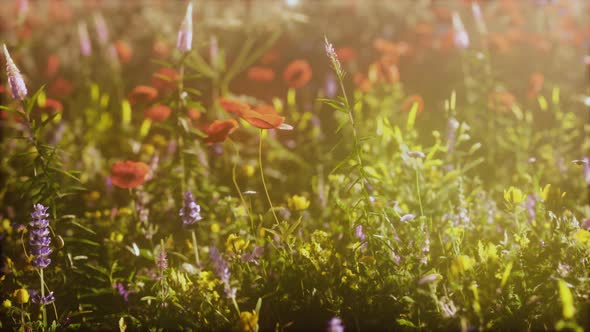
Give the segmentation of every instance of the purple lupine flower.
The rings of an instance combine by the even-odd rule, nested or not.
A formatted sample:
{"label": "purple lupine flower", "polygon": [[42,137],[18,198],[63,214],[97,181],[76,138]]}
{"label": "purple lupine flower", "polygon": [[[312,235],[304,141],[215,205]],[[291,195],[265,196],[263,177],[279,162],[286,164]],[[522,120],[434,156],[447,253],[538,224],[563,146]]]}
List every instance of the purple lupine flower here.
{"label": "purple lupine flower", "polygon": [[22,100],[27,96],[27,89],[23,78],[19,70],[14,63],[11,57],[5,44],[4,43],[3,49],[6,61],[6,68],[7,72],[8,82],[13,99]]}
{"label": "purple lupine flower", "polygon": [[86,23],[81,21],[78,25],[78,33],[80,45],[80,51],[81,55],[87,57],[91,55],[92,51],[91,43]]}
{"label": "purple lupine flower", "polygon": [[124,299],[127,303],[129,300],[129,295],[133,293],[137,293],[137,291],[135,290],[129,290],[124,288],[126,287],[122,284],[124,283],[115,283],[115,285],[113,286],[117,291]]}
{"label": "purple lupine flower", "polygon": [[327,332],[343,332],[344,330],[344,326],[341,319],[338,317],[334,317],[329,321],[328,326]]}
{"label": "purple lupine flower", "polygon": [[109,32],[106,23],[102,14],[98,12],[96,12],[93,16],[93,20],[99,43],[102,45],[106,45],[108,43],[109,37]]}
{"label": "purple lupine flower", "polygon": [[40,204],[35,204],[34,207],[35,211],[31,213],[32,221],[28,224],[32,227],[30,234],[29,244],[32,248],[31,253],[34,257],[32,261],[33,266],[39,269],[43,269],[50,265],[51,259],[47,257],[52,253],[52,249],[49,246],[51,242],[51,239],[49,235],[49,215],[47,212],[48,208]]}
{"label": "purple lupine flower", "polygon": [[54,292],[52,291],[50,291],[48,295],[44,297],[39,298],[39,303],[42,305],[46,305],[54,302],[55,301]]}
{"label": "purple lupine flower", "polygon": [[251,254],[246,252],[242,254],[241,258],[243,262],[249,263],[253,263],[258,264],[258,260],[264,252],[264,247],[259,246],[255,246]]}
{"label": "purple lupine flower", "polygon": [[364,241],[366,239],[366,235],[363,231],[363,227],[362,225],[358,225],[355,229],[355,235],[360,241]]}
{"label": "purple lupine flower", "polygon": [[341,65],[334,48],[332,44],[329,41],[325,35],[325,50],[328,57],[337,76],[342,77],[343,73]]}
{"label": "purple lupine flower", "polygon": [[525,204],[528,216],[528,221],[531,222],[535,219],[536,215],[535,209],[536,201],[537,201],[535,196],[533,195],[528,195],[526,199],[526,200]]}
{"label": "purple lupine flower", "polygon": [[212,263],[216,274],[224,286],[224,291],[228,298],[235,298],[237,289],[230,286],[230,278],[231,274],[229,268],[229,264],[223,258],[219,252],[215,247],[210,247],[209,253],[210,257]]}
{"label": "purple lupine flower", "polygon": [[179,214],[183,221],[183,224],[188,225],[193,224],[202,219],[200,212],[200,205],[196,204],[193,196],[190,191],[186,191],[184,195],[184,200],[183,207],[180,209]]}
{"label": "purple lupine flower", "polygon": [[44,297],[42,297],[39,291],[35,289],[28,289],[29,295],[30,293],[31,302],[38,304],[45,305],[53,303],[55,300],[54,293],[55,292],[51,291]]}
{"label": "purple lupine flower", "polygon": [[192,2],[189,2],[184,19],[178,32],[177,41],[177,48],[182,52],[189,52],[192,48],[192,36],[193,32],[192,19]]}
{"label": "purple lupine flower", "polygon": [[406,222],[411,221],[415,219],[415,215],[411,214],[407,214],[403,215],[400,219],[400,222]]}
{"label": "purple lupine flower", "polygon": [[355,235],[362,243],[360,246],[361,251],[365,250],[368,245],[368,242],[365,242],[366,236],[366,235],[363,231],[363,227],[362,225],[358,225],[355,229]]}
{"label": "purple lupine flower", "polygon": [[454,31],[454,43],[456,47],[461,49],[465,49],[469,47],[469,36],[458,13],[454,12],[452,16],[452,20]]}
{"label": "purple lupine flower", "polygon": [[157,268],[161,270],[162,271],[167,269],[168,267],[167,253],[163,245],[160,245],[157,255],[156,264]]}

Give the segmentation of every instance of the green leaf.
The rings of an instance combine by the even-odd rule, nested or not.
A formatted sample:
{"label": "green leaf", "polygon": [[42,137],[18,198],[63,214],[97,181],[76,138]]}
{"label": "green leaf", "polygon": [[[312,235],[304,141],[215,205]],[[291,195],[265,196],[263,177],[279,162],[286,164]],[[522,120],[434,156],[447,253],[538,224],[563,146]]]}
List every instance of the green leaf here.
{"label": "green leaf", "polygon": [[408,320],[401,318],[399,318],[395,320],[399,325],[404,326],[415,328],[417,328],[417,326],[415,324]]}
{"label": "green leaf", "polygon": [[564,319],[571,319],[574,317],[575,311],[574,301],[572,293],[570,289],[565,281],[559,278],[558,283],[559,289],[559,293],[562,304],[562,312]]}

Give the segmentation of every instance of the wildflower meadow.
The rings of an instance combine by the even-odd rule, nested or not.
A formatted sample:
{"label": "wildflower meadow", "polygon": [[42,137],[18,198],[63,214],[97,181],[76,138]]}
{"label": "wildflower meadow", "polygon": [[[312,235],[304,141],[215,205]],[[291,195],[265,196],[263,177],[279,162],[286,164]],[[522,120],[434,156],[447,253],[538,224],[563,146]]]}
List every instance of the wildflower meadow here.
{"label": "wildflower meadow", "polygon": [[590,331],[590,2],[581,0],[1,0],[0,11],[0,331],[329,331]]}

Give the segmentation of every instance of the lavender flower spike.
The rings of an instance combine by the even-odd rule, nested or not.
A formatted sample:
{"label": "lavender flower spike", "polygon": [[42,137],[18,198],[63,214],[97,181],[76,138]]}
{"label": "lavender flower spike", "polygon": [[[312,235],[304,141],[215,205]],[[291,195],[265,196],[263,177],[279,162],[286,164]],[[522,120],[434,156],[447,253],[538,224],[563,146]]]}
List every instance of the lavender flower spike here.
{"label": "lavender flower spike", "polygon": [[184,19],[179,30],[177,40],[177,48],[182,52],[189,52],[192,48],[192,36],[193,32],[192,19],[192,2],[189,2]]}
{"label": "lavender flower spike", "polygon": [[105,21],[103,16],[100,12],[96,12],[93,16],[95,29],[97,34],[99,43],[103,45],[107,44],[109,39],[109,32]]}
{"label": "lavender flower spike", "polygon": [[457,48],[464,49],[468,48],[470,43],[469,36],[464,26],[460,16],[456,11],[452,15],[452,20],[454,31],[454,43]]}
{"label": "lavender flower spike", "polygon": [[157,268],[163,271],[167,269],[168,265],[167,254],[164,246],[162,242],[159,248],[158,252],[157,253],[157,257],[156,262]]}
{"label": "lavender flower spike", "polygon": [[185,225],[189,225],[193,224],[202,219],[202,217],[200,214],[200,205],[196,204],[193,196],[190,191],[186,191],[184,195],[184,200],[183,207],[179,210],[179,215],[182,219]]}
{"label": "lavender flower spike", "polygon": [[86,23],[81,21],[78,25],[78,33],[80,44],[80,49],[81,55],[85,56],[87,57],[91,55],[92,51],[91,43]]}
{"label": "lavender flower spike", "polygon": [[47,212],[48,208],[40,204],[35,204],[34,207],[35,211],[31,213],[32,221],[28,224],[31,226],[29,244],[32,248],[31,253],[34,257],[32,261],[33,266],[39,269],[45,268],[51,264],[51,259],[47,257],[52,253],[52,249],[49,246],[51,242],[51,239],[49,235],[49,215]]}
{"label": "lavender flower spike", "polygon": [[5,44],[4,43],[3,49],[6,61],[6,68],[7,72],[8,82],[11,92],[13,98],[19,100],[23,100],[27,95],[27,89],[22,76],[19,70],[14,63],[11,57]]}

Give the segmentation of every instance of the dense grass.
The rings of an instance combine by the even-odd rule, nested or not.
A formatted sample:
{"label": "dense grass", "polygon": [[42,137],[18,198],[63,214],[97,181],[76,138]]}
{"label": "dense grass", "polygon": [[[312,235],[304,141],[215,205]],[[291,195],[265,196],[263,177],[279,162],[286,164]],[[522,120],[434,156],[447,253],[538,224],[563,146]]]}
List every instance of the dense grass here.
{"label": "dense grass", "polygon": [[487,1],[480,7],[468,1],[309,1],[293,2],[225,1],[193,2],[192,15],[183,2],[132,1],[117,3],[49,1],[0,3],[1,41],[6,44],[0,114],[0,185],[2,329],[24,330],[311,330],[582,330],[590,326],[590,157],[589,20],[590,6],[582,1]]}

